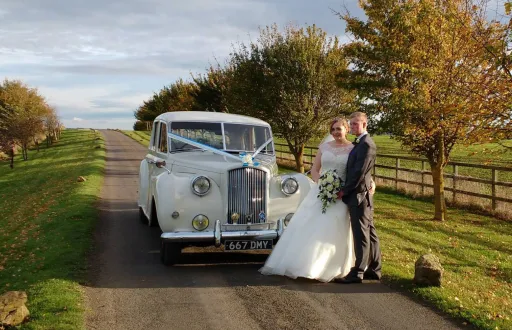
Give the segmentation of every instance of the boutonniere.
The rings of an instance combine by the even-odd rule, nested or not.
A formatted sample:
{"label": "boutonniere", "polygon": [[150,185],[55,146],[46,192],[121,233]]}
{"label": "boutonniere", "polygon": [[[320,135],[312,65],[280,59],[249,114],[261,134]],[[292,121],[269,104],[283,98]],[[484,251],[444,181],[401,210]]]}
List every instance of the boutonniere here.
{"label": "boutonniere", "polygon": [[359,143],[361,138],[359,137],[355,139],[357,140],[355,141],[357,145],[358,142]]}

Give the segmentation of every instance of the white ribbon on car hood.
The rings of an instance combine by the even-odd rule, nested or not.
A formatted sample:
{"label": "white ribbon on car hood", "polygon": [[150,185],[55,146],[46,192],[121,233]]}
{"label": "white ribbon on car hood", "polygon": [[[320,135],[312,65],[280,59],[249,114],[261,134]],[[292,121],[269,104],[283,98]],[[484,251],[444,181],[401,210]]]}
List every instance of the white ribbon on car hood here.
{"label": "white ribbon on car hood", "polygon": [[[241,153],[239,156],[235,156],[223,150],[212,147],[196,141],[191,139],[180,136],[173,133],[168,133],[169,137],[178,141],[189,144],[198,148],[223,156],[239,161],[242,160],[244,166],[254,165],[258,167],[259,163],[253,163],[254,158],[270,143],[274,140],[272,137],[259,147],[253,155],[249,154],[245,152]],[[247,156],[251,157],[251,162],[247,161]]]}

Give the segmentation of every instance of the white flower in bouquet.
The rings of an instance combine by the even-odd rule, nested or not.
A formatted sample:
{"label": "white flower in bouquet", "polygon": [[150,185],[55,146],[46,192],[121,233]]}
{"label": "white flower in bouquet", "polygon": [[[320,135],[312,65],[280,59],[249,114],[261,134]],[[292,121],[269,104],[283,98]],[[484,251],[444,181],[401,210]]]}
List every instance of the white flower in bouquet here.
{"label": "white flower in bouquet", "polygon": [[338,175],[335,170],[329,170],[322,174],[318,181],[319,192],[317,196],[322,202],[322,213],[325,213],[327,206],[331,204],[336,202],[338,192],[341,190],[342,184],[341,178]]}

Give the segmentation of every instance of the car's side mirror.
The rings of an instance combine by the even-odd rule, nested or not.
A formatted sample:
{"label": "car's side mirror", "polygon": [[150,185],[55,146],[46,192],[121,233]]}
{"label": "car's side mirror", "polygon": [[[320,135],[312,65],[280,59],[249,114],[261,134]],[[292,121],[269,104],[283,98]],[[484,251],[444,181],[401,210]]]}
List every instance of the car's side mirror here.
{"label": "car's side mirror", "polygon": [[162,168],[166,170],[167,170],[168,174],[172,173],[171,172],[167,167],[166,169],[166,162],[163,160],[156,161],[148,159],[147,162],[150,164],[156,164],[154,165],[158,168]]}
{"label": "car's side mirror", "polygon": [[168,173],[169,175],[171,172],[166,166],[166,162],[164,161],[157,161],[155,164],[155,165],[157,168],[161,168],[165,169]]}

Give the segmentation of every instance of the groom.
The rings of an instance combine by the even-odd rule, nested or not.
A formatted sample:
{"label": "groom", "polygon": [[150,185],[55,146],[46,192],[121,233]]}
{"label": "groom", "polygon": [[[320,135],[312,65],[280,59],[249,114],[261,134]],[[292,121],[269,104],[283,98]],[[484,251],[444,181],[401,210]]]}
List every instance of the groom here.
{"label": "groom", "polygon": [[375,164],[376,152],[376,145],[366,131],[367,127],[367,115],[361,112],[355,112],[350,117],[350,126],[352,134],[357,136],[354,146],[349,156],[347,164],[347,180],[338,197],[342,199],[348,206],[349,210],[354,241],[355,255],[356,256],[355,265],[345,277],[333,279],[338,283],[361,283],[363,279],[369,279],[380,280],[381,276],[381,253],[379,245],[379,241],[373,221],[373,198],[369,191],[371,188],[371,170]]}

